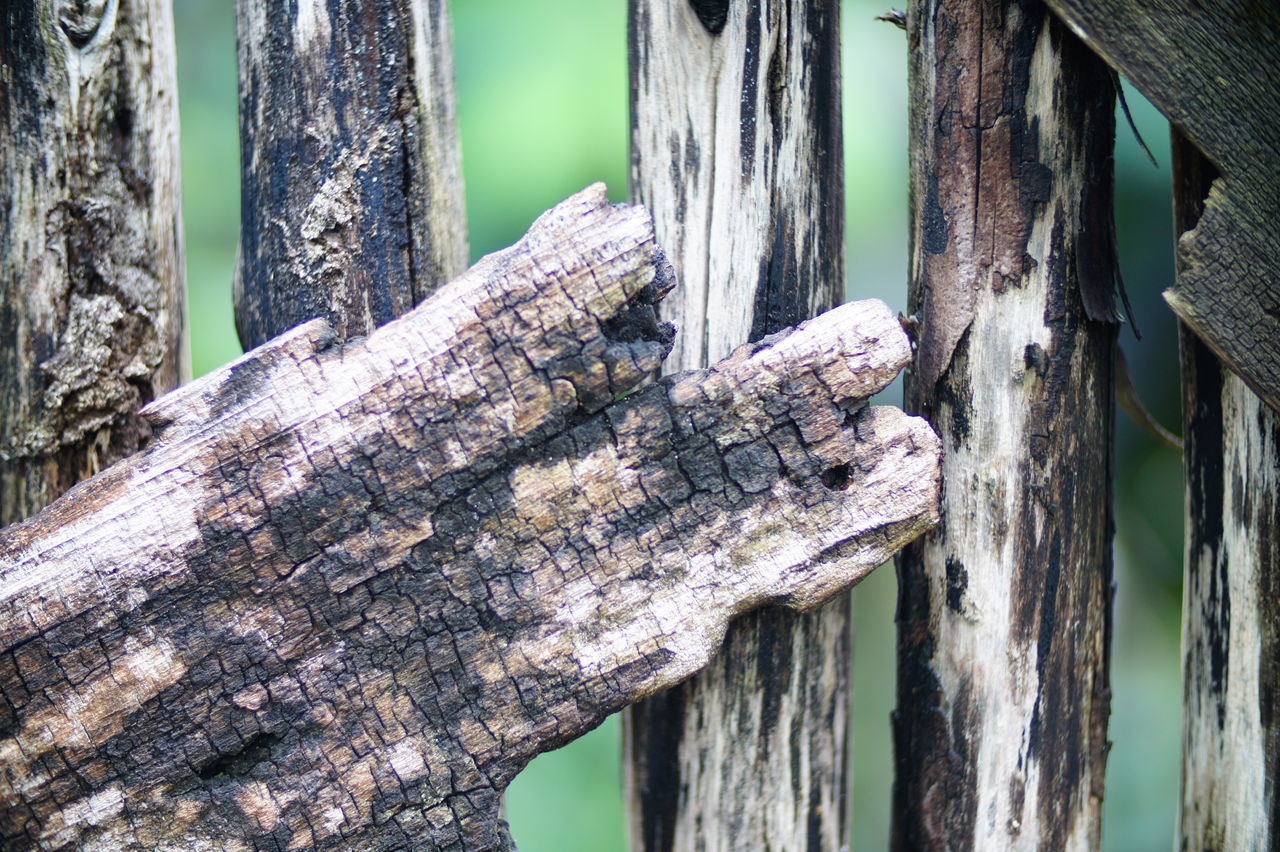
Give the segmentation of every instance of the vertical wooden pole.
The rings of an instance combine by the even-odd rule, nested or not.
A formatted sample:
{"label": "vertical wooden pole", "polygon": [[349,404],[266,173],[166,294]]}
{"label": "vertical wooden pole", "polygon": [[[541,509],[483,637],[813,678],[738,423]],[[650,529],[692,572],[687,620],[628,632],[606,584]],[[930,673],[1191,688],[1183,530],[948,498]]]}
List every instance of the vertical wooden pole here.
{"label": "vertical wooden pole", "polygon": [[1111,588],[1111,488],[1116,275],[1112,210],[1113,93],[1108,70],[1035,0],[916,0],[909,9],[912,233],[909,304],[920,322],[918,360],[907,379],[907,408],[928,417],[944,441],[942,523],[899,556],[899,664],[893,840],[894,849],[1096,849],[1099,837],[1109,704],[1108,658]]}
{"label": "vertical wooden pole", "polygon": [[0,526],[33,514],[75,483],[134,451],[150,432],[135,412],[141,405],[178,384],[186,372],[185,358],[176,71],[171,10],[168,0],[10,0],[0,6],[0,268]]}
{"label": "vertical wooden pole", "polygon": [[318,316],[326,317],[343,337],[363,334],[410,309],[437,286],[465,269],[468,261],[447,0],[299,0],[295,3],[238,0],[242,166],[242,222],[241,259],[235,294],[237,327],[245,347],[257,345],[299,323]]}
{"label": "vertical wooden pole", "polygon": [[[1280,678],[1280,416],[1228,370],[1201,340],[1184,327],[1181,332],[1187,496],[1187,556],[1183,611],[1184,731],[1179,849],[1273,849],[1280,843]],[[1176,130],[1173,147],[1175,233],[1180,235],[1195,227],[1216,173],[1211,164]]]}
{"label": "vertical wooden pole", "polygon": [[[843,284],[843,177],[839,83],[839,5],[837,1],[757,0],[735,3],[692,0],[631,0],[629,30],[632,115],[632,195],[652,209],[658,238],[675,266],[680,284],[662,307],[679,328],[668,370],[704,367],[750,339],[756,339],[829,307],[839,299]],[[846,841],[845,735],[849,629],[847,598],[805,617],[772,608],[733,623],[725,647],[706,670],[685,684],[630,711],[625,723],[626,774],[633,849],[837,849]]]}

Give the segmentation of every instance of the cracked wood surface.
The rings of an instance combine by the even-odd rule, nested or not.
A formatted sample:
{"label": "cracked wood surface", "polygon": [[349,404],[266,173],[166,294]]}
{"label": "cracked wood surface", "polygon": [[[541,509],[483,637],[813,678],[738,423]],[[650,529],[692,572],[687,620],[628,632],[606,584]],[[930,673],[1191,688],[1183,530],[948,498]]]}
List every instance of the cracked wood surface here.
{"label": "cracked wood surface", "polygon": [[1113,95],[1109,71],[1035,0],[918,0],[908,10],[912,224],[909,306],[920,318],[920,360],[906,375],[907,408],[925,414],[942,437],[944,494],[941,523],[899,556],[898,702],[894,722],[896,771],[892,844],[899,850],[1094,849],[1098,846],[1106,754],[1111,568],[1111,479],[1115,276],[1111,215]]}
{"label": "cracked wood surface", "polygon": [[[633,197],[653,210],[658,237],[682,284],[660,310],[678,326],[670,367],[676,370],[704,367],[738,346],[818,313],[839,301],[843,286],[843,173],[840,102],[839,3],[790,0],[746,3],[631,0],[629,29]],[[633,849],[838,849],[847,837],[846,731],[849,667],[848,601],[842,598],[817,613],[802,616],[771,607],[734,622],[722,650],[699,677],[628,712],[624,731],[626,784]]]}
{"label": "cracked wood surface", "polygon": [[[1185,457],[1187,492],[1187,545],[1183,619],[1184,696],[1182,793],[1179,809],[1179,849],[1273,849],[1280,845],[1280,798],[1275,787],[1280,774],[1280,415],[1223,365],[1198,337],[1183,327],[1182,340]],[[1195,229],[1216,170],[1185,137],[1175,131],[1173,142],[1175,234]]]}
{"label": "cracked wood surface", "polygon": [[183,335],[183,282],[179,200],[177,90],[171,9],[165,0],[10,0],[0,6],[0,212],[0,526],[30,516],[75,483],[135,451],[149,432],[136,409],[177,385],[186,371]]}
{"label": "cracked wood surface", "polygon": [[1220,0],[1211,4],[1195,0],[1050,0],[1050,4],[1088,45],[1126,76],[1212,163],[1218,174],[1194,227],[1179,236],[1177,251],[1179,267],[1176,283],[1164,295],[1174,312],[1271,407],[1280,411],[1280,231],[1280,6],[1271,0]]}
{"label": "cracked wood surface", "polygon": [[235,284],[236,322],[242,344],[249,349],[311,318],[324,317],[343,338],[364,334],[402,314],[466,268],[468,255],[447,2],[443,0],[301,0],[285,3],[268,0],[237,0],[242,167],[242,230],[240,262]]}
{"label": "cracked wood surface", "polygon": [[609,206],[598,184],[543,215],[518,245],[483,260],[408,315],[346,345],[319,319],[152,404],[145,413],[156,431],[146,450],[81,485],[39,515],[0,533],[0,831],[11,849],[484,849],[507,843],[497,810],[499,793],[530,758],[592,728],[608,713],[685,678],[706,662],[732,616],[765,603],[810,610],[849,585],[936,520],[939,442],[923,420],[863,403],[910,359],[909,343],[886,306],[857,302],[741,349],[714,367],[646,384],[670,346],[670,330],[655,319],[654,303],[672,283],[643,208]]}

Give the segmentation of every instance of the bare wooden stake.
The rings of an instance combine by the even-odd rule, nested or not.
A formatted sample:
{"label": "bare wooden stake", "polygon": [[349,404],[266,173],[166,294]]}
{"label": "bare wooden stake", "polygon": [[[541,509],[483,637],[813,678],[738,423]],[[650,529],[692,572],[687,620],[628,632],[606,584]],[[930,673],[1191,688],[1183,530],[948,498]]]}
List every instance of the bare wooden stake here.
{"label": "bare wooden stake", "polygon": [[910,359],[909,344],[888,308],[876,301],[851,304],[739,350],[716,366],[644,386],[671,344],[653,309],[671,279],[642,208],[611,208],[597,185],[545,214],[518,245],[486,259],[406,316],[344,346],[322,320],[313,321],[147,408],[157,433],[146,450],[77,488],[37,516],[0,534],[0,831],[5,849],[129,850],[226,848],[491,849],[507,845],[497,813],[498,794],[531,758],[592,728],[607,714],[686,677],[707,661],[733,616],[766,603],[810,610],[844,589],[937,519],[939,441],[923,420],[864,403]]}
{"label": "bare wooden stake", "polygon": [[[632,194],[654,211],[659,240],[668,250],[682,285],[662,311],[678,325],[672,369],[703,367],[742,344],[834,305],[843,291],[843,209],[838,2],[745,3],[631,0]],[[837,849],[847,842],[846,727],[849,666],[847,599],[811,616],[768,609],[734,623],[722,654],[696,679],[630,712],[626,726],[626,774],[633,849]]]}
{"label": "bare wooden stake", "polygon": [[1109,706],[1108,672],[1111,577],[1112,364],[1116,326],[1112,193],[1113,94],[1108,70],[1037,2],[919,0],[907,13],[910,46],[912,239],[909,304],[920,319],[919,359],[907,377],[907,407],[928,416],[945,446],[943,522],[899,557],[899,658],[893,846],[899,850],[1077,849],[1098,847]]}
{"label": "bare wooden stake", "polygon": [[33,514],[76,482],[136,450],[148,432],[136,409],[179,383],[186,371],[185,359],[176,69],[170,4],[164,0],[115,0],[108,2],[10,0],[0,6],[0,266],[0,526]]}
{"label": "bare wooden stake", "polygon": [[[1275,791],[1280,778],[1280,416],[1221,362],[1199,338],[1184,327],[1182,337],[1185,458],[1187,481],[1187,563],[1184,589],[1183,642],[1185,696],[1182,795],[1180,805],[1180,849],[1271,849],[1280,844],[1280,799]],[[1186,138],[1175,131],[1173,142],[1175,230],[1181,235],[1195,228],[1217,172]]]}
{"label": "bare wooden stake", "polygon": [[468,257],[447,0],[300,0],[294,4],[266,0],[238,0],[242,161],[242,241],[236,289],[236,321],[242,343],[251,348],[313,317],[325,317],[343,338],[365,333],[412,308],[437,287],[465,270]]}

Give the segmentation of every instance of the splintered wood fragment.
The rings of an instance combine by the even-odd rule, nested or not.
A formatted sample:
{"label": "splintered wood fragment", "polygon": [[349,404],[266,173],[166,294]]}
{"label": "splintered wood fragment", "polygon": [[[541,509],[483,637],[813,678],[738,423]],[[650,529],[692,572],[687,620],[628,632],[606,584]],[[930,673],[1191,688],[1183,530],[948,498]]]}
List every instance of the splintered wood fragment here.
{"label": "splintered wood fragment", "polygon": [[885,305],[854,303],[740,349],[714,367],[645,385],[669,349],[671,332],[657,321],[653,305],[670,286],[669,271],[641,207],[610,207],[596,185],[545,214],[517,246],[486,258],[406,316],[343,346],[323,321],[313,321],[149,407],[156,436],[148,447],[0,536],[0,825],[5,849],[135,850],[213,848],[489,849],[508,844],[497,809],[500,792],[531,758],[594,727],[605,715],[688,676],[707,661],[732,616],[765,603],[810,609],[852,583],[935,521],[938,496],[938,441],[924,421],[862,402],[891,379],[910,357],[908,342]]}
{"label": "splintered wood fragment", "polygon": [[1178,282],[1164,294],[1175,313],[1272,408],[1280,411],[1280,216],[1280,16],[1280,5],[1266,0],[1228,0],[1207,4],[1194,0],[1049,0],[1049,4],[1088,45],[1129,79],[1213,165],[1218,173],[1194,227],[1178,236]]}

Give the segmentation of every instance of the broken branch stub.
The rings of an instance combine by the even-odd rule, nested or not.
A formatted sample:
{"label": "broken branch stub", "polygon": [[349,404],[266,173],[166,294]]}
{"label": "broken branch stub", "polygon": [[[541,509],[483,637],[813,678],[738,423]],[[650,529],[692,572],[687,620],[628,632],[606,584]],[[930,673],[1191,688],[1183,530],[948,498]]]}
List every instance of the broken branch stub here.
{"label": "broken branch stub", "polygon": [[343,346],[322,321],[313,321],[150,406],[154,443],[0,537],[0,816],[5,848],[149,849],[242,848],[482,849],[504,845],[498,794],[531,758],[592,728],[610,712],[690,675],[705,663],[732,615],[768,602],[808,609],[844,588],[935,521],[938,496],[938,442],[923,420],[862,404],[908,361],[910,347],[891,313],[878,302],[855,303],[739,350],[716,366],[643,387],[671,345],[652,308],[671,282],[642,208],[609,206],[597,185],[546,213],[516,247],[488,257],[406,316]]}

